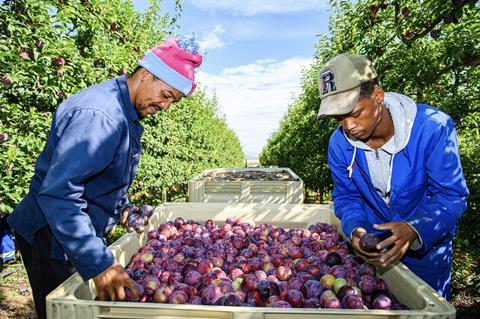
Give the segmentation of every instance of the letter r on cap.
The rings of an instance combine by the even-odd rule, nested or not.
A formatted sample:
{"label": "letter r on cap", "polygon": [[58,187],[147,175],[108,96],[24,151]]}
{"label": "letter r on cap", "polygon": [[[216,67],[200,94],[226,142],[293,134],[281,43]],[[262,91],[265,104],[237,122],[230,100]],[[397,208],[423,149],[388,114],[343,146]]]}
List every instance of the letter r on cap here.
{"label": "letter r on cap", "polygon": [[320,74],[320,77],[322,81],[322,94],[326,94],[330,92],[336,91],[336,86],[334,78],[334,74],[330,71],[328,70]]}

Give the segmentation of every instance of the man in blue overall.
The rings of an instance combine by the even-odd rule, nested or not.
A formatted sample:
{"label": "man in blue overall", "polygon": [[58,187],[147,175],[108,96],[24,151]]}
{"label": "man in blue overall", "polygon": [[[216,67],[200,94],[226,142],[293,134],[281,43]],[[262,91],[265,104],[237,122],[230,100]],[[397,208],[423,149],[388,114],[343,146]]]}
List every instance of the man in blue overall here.
{"label": "man in blue overall", "polygon": [[[340,124],[329,139],[328,160],[334,183],[332,195],[336,217],[340,218],[343,232],[351,237],[353,249],[358,253],[385,266],[392,264],[400,260],[421,278],[448,300],[450,296],[452,255],[452,240],[456,232],[459,220],[467,206],[468,191],[458,152],[458,143],[453,121],[450,117],[438,109],[427,105],[417,104],[407,96],[395,93],[386,93],[377,85],[377,76],[370,61],[363,56],[340,54],[326,63],[319,73],[319,87],[321,102],[318,117],[331,116]],[[376,233],[384,239],[377,246],[380,252],[370,253],[362,250],[359,245],[360,239],[366,233]]]}
{"label": "man in blue overall", "polygon": [[129,288],[135,296],[139,293],[134,284],[106,246],[106,233],[120,221],[120,208],[128,202],[127,192],[135,176],[140,159],[142,127],[139,120],[160,110],[167,110],[171,104],[191,95],[195,88],[194,69],[202,63],[202,57],[197,52],[198,46],[191,37],[180,40],[168,39],[165,43],[147,51],[132,74],[112,79],[81,91],[63,102],[55,112],[51,127],[51,131],[43,151],[37,160],[29,191],[7,220],[14,231],[31,286],[37,312],[39,318],[46,318],[45,299],[47,295],[74,272],[78,271],[85,281],[93,278],[100,300],[125,300],[125,288]]}

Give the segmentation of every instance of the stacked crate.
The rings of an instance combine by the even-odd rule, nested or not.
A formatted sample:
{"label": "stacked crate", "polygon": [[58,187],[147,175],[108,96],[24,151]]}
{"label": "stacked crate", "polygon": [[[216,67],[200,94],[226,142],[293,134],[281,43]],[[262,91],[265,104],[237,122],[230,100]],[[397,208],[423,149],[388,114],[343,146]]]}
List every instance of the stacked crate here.
{"label": "stacked crate", "polygon": [[240,169],[214,169],[206,170],[188,182],[188,197],[190,202],[203,202],[242,203],[262,203],[266,204],[293,203],[303,203],[304,195],[304,189],[303,182],[293,171],[288,168],[244,168]]}

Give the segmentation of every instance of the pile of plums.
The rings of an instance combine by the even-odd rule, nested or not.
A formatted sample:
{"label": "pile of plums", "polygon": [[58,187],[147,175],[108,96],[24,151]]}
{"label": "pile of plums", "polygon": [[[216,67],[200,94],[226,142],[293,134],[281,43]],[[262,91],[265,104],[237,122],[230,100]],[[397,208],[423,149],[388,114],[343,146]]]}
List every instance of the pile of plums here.
{"label": "pile of plums", "polygon": [[305,229],[288,229],[266,224],[251,225],[229,217],[223,225],[217,225],[213,220],[207,220],[204,225],[180,218],[161,224],[159,228],[148,233],[148,241],[133,257],[126,270],[136,283],[142,295],[134,301],[131,292],[127,291],[127,301],[184,304],[292,308],[330,308],[407,310],[389,291],[386,282],[377,276],[376,268],[352,253],[350,244],[344,241],[335,227],[324,223],[317,223]]}
{"label": "pile of plums", "polygon": [[213,171],[208,173],[202,176],[200,180],[207,181],[251,181],[249,180],[258,181],[294,181],[299,179],[293,177],[287,170],[277,171],[270,171],[248,170],[244,170],[242,171],[223,172]]}

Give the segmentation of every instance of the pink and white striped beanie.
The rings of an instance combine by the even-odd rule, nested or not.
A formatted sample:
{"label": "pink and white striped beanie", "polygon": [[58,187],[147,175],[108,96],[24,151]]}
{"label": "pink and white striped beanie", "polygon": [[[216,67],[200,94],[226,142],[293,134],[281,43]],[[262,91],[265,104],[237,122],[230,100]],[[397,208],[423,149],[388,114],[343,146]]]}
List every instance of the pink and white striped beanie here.
{"label": "pink and white striped beanie", "polygon": [[199,45],[195,40],[194,36],[186,36],[181,39],[173,38],[168,38],[165,43],[157,46],[147,51],[143,57],[139,61],[139,65],[145,68],[151,73],[169,85],[181,92],[187,97],[191,96],[196,86],[194,79],[194,69],[200,66],[202,62],[202,57],[198,52]]}

